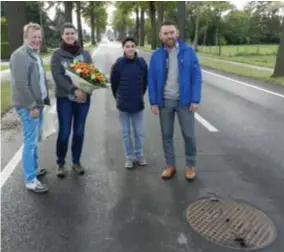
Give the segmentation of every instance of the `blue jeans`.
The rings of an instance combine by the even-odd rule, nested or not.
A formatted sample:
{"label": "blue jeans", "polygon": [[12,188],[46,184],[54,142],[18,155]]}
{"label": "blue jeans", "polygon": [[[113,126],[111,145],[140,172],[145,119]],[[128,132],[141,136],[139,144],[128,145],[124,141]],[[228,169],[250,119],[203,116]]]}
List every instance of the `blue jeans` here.
{"label": "blue jeans", "polygon": [[38,143],[39,141],[42,122],[42,108],[40,111],[38,118],[31,118],[30,111],[24,108],[16,108],[16,111],[20,118],[21,119],[23,135],[23,144],[22,163],[22,167],[25,183],[30,183],[36,176],[36,170],[38,167]]}
{"label": "blue jeans", "polygon": [[59,130],[58,134],[56,150],[57,156],[57,165],[64,165],[67,152],[69,139],[71,131],[72,121],[73,123],[73,131],[72,148],[71,146],[72,152],[72,160],[73,164],[80,164],[80,159],[83,145],[85,128],[85,124],[90,105],[90,98],[89,95],[87,101],[84,103],[78,103],[71,100],[67,98],[57,98],[57,111],[59,126]]}
{"label": "blue jeans", "polygon": [[[143,111],[142,111],[135,113],[131,113],[119,111],[119,117],[121,125],[123,141],[124,150],[126,158],[129,159],[134,159],[140,156],[143,156],[143,137],[144,139],[143,130]],[[133,128],[135,144],[135,149],[133,149],[133,147],[131,135],[131,123]]]}
{"label": "blue jeans", "polygon": [[175,113],[177,113],[178,118],[185,145],[185,149],[186,163],[187,167],[192,167],[196,165],[196,149],[195,126],[195,122],[194,113],[189,111],[189,106],[179,106],[178,101],[174,100],[165,100],[164,106],[160,108],[160,122],[162,135],[163,147],[167,166],[175,165],[175,156],[173,140],[174,125],[175,117]]}

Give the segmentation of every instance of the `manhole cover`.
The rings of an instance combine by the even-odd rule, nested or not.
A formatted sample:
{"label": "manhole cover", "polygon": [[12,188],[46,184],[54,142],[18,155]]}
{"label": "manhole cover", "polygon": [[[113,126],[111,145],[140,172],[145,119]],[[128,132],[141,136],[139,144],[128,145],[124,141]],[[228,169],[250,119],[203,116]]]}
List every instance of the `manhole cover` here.
{"label": "manhole cover", "polygon": [[208,240],[216,243],[219,245],[235,249],[243,249],[250,250],[263,248],[272,243],[276,237],[276,230],[273,224],[267,216],[262,212],[247,204],[227,199],[212,198],[210,199],[202,199],[190,205],[187,210],[187,217],[189,222],[193,229]]}

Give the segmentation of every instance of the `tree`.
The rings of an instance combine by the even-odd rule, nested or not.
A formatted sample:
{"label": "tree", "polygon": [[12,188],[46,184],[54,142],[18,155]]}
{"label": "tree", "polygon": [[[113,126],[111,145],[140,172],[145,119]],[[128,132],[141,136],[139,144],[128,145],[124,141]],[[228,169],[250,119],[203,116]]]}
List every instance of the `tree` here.
{"label": "tree", "polygon": [[73,2],[71,1],[64,1],[64,5],[65,17],[65,21],[68,22],[72,23],[73,21],[72,14],[73,6]]}
{"label": "tree", "polygon": [[279,44],[278,51],[276,61],[275,67],[274,70],[273,77],[283,77],[284,75],[284,19],[283,17],[282,25],[282,29],[280,41],[280,46]]}
{"label": "tree", "polygon": [[177,2],[178,16],[178,22],[179,34],[179,38],[182,40],[184,40],[185,26],[186,13],[185,10],[186,10],[185,1],[179,1]]}
{"label": "tree", "polygon": [[151,46],[152,50],[155,50],[157,47],[157,35],[156,18],[156,10],[155,5],[153,1],[149,1],[150,18],[151,20],[151,29],[152,33]]}
{"label": "tree", "polygon": [[26,3],[23,1],[5,1],[4,4],[4,10],[8,25],[7,27],[8,31],[8,41],[10,45],[10,49],[11,53],[13,52],[19,47],[23,44],[23,28],[24,26],[27,22],[27,10]]}
{"label": "tree", "polygon": [[144,46],[145,38],[145,11],[143,7],[141,7],[140,22],[140,43],[139,41],[140,46]]}
{"label": "tree", "polygon": [[200,13],[201,3],[197,2],[196,5],[196,12],[195,27],[195,32],[193,46],[196,51],[197,51],[199,34],[199,27],[200,17]]}
{"label": "tree", "polygon": [[95,12],[94,14],[95,2],[93,1],[88,2],[90,3],[90,19],[91,35],[91,42],[93,46],[95,43]]}
{"label": "tree", "polygon": [[76,6],[77,22],[78,38],[79,42],[83,48],[84,45],[83,44],[82,26],[81,21],[81,3],[80,1],[76,1]]}

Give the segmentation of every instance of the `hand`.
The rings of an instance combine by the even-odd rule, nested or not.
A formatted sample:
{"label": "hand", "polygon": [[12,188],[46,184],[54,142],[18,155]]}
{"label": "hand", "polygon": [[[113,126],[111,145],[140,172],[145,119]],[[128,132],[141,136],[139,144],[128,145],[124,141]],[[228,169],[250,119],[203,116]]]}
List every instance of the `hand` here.
{"label": "hand", "polygon": [[39,109],[38,108],[34,108],[30,110],[30,114],[33,119],[36,118],[38,118],[39,114]]}
{"label": "hand", "polygon": [[85,102],[87,98],[86,93],[85,93],[80,89],[76,89],[74,93],[75,97],[75,101],[79,103],[83,103]]}
{"label": "hand", "polygon": [[199,107],[199,104],[193,103],[192,103],[189,108],[189,111],[192,112],[196,112]]}
{"label": "hand", "polygon": [[155,115],[159,114],[159,107],[157,105],[153,105],[151,108],[151,109],[154,115],[155,113]]}

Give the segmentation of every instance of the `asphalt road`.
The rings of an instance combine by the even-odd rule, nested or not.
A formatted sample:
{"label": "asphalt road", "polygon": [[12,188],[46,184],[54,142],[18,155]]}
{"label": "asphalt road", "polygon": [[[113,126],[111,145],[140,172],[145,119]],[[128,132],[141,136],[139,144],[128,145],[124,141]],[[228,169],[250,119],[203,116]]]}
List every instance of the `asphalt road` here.
{"label": "asphalt road", "polygon": [[[284,89],[277,89],[277,93],[270,93],[227,79],[211,73],[203,72],[204,79],[202,105],[198,113],[219,131],[210,131],[207,124],[196,122],[198,149],[198,179],[191,183],[184,180],[183,140],[177,124],[176,126],[175,141],[177,157],[178,173],[173,180],[164,182],[160,178],[164,163],[158,118],[151,114],[146,96],[147,106],[145,112],[145,151],[149,165],[144,168],[138,168],[132,171],[126,171],[123,167],[124,161],[118,116],[110,90],[99,90],[94,93],[87,123],[84,149],[82,159],[87,172],[83,177],[76,177],[71,171],[66,179],[60,181],[55,175],[55,148],[56,134],[40,145],[41,166],[47,168],[49,172],[44,180],[50,185],[50,192],[45,195],[35,195],[24,190],[20,165],[15,170],[2,188],[1,222],[2,240],[1,247],[3,252],[94,252],[160,252],[183,251],[194,252],[226,252],[235,251],[217,245],[208,241],[193,231],[186,218],[186,210],[189,204],[200,198],[214,196],[241,200],[248,202],[268,215],[277,228],[277,238],[273,244],[260,251],[267,252],[283,252],[284,240],[284,95]],[[113,43],[100,45],[94,54],[94,63],[107,73],[115,59],[122,54],[120,45]],[[141,55],[148,59],[151,54],[141,51]]]}

